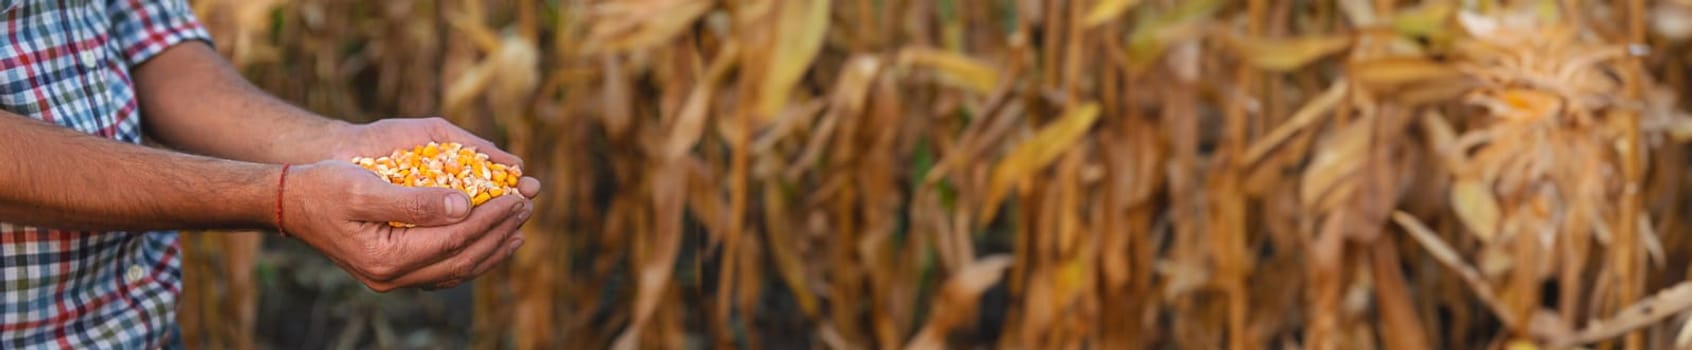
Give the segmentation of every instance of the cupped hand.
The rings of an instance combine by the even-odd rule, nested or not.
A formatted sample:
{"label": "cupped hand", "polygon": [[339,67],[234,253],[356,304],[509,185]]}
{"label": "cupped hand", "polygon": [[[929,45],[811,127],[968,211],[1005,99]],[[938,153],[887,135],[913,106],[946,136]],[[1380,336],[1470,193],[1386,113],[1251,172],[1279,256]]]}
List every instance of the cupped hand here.
{"label": "cupped hand", "polygon": [[[462,192],[445,188],[396,186],[389,183],[372,172],[344,160],[327,160],[318,163],[296,166],[288,171],[283,201],[282,229],[323,253],[367,287],[378,292],[417,287],[428,289],[450,288],[484,273],[509,257],[523,243],[517,229],[532,215],[532,202],[524,196],[500,196],[472,209],[470,199]],[[396,228],[385,224],[391,221],[414,223],[416,228]]]}
{"label": "cupped hand", "polygon": [[[481,138],[438,117],[424,118],[388,118],[366,124],[350,125],[343,129],[330,153],[334,159],[345,160],[355,157],[374,157],[385,156],[396,150],[406,149],[431,142],[456,142],[489,155],[489,160],[504,164],[523,166],[523,160],[518,157],[500,149],[491,142]],[[518,183],[519,192],[526,198],[534,198],[540,191],[539,180],[525,175]]]}

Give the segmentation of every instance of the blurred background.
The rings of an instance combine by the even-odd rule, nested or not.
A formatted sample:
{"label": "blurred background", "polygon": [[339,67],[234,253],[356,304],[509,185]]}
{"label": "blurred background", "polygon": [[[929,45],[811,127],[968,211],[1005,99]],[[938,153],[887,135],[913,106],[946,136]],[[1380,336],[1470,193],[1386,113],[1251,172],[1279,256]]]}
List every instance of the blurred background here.
{"label": "blurred background", "polygon": [[519,255],[489,275],[450,291],[371,293],[303,244],[256,232],[183,235],[187,286],[179,318],[195,348],[593,349],[828,348],[1534,349],[1590,346],[1603,349],[1684,348],[1692,340],[1688,278],[1687,165],[1692,118],[1684,112],[1692,0],[516,0],[475,1],[195,0],[193,6],[224,52],[255,84],[326,116],[361,122],[396,116],[443,116],[523,157],[545,186]]}

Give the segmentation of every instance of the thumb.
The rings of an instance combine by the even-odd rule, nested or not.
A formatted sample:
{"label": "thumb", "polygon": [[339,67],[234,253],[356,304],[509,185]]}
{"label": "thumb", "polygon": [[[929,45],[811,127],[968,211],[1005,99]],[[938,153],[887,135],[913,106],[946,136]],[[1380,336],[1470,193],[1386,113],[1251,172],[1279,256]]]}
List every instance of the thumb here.
{"label": "thumb", "polygon": [[470,198],[462,192],[448,188],[432,187],[407,187],[387,184],[375,193],[375,203],[366,217],[360,219],[379,222],[395,221],[422,226],[443,226],[459,222],[467,217],[470,210]]}

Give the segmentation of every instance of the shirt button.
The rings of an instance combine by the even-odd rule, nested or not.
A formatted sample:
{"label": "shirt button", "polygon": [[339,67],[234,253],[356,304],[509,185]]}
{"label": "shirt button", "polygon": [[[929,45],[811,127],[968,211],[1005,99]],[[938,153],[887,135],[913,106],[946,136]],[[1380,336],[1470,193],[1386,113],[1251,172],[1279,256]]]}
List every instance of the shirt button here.
{"label": "shirt button", "polygon": [[99,65],[97,54],[91,50],[81,52],[81,57],[84,65],[89,68],[97,68]]}
{"label": "shirt button", "polygon": [[125,278],[128,283],[135,283],[142,279],[144,276],[145,271],[141,266],[137,265],[130,265],[126,272]]}

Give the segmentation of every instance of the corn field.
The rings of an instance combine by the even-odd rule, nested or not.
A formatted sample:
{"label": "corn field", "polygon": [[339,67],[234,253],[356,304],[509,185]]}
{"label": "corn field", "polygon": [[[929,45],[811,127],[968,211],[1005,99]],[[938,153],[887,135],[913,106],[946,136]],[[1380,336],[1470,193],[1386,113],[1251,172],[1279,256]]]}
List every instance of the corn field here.
{"label": "corn field", "polygon": [[[1692,1],[1680,0],[519,0],[473,1],[193,0],[226,55],[256,84],[303,107],[346,120],[440,115],[519,154],[543,184],[524,248],[504,266],[474,282],[468,348],[832,348],[1527,349],[1544,348],[1659,349],[1692,347],[1692,223],[1686,222],[1692,117],[1683,106],[1692,59]],[[181,317],[192,343],[213,348],[255,347],[256,300],[273,291],[256,285],[253,265],[289,242],[257,233],[185,235],[188,289]],[[391,330],[354,311],[352,330],[320,335],[347,347],[399,347]]]}

